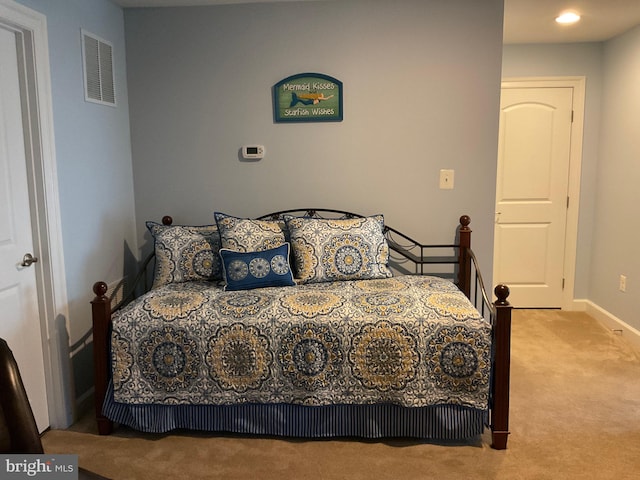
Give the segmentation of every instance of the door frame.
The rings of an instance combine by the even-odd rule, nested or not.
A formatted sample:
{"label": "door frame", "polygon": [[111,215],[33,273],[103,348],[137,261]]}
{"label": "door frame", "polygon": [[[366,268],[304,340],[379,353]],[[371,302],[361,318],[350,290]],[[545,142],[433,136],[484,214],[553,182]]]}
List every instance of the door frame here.
{"label": "door frame", "polygon": [[586,84],[586,77],[582,76],[561,77],[508,77],[502,79],[501,89],[510,88],[573,88],[573,120],[571,128],[568,191],[569,203],[567,209],[564,260],[563,270],[564,274],[564,284],[561,309],[566,310],[572,310],[574,306],[575,274],[576,268],[578,228],[581,179],[583,137]]}
{"label": "door frame", "polygon": [[68,346],[68,308],[63,250],[63,245],[53,124],[53,115],[47,25],[45,16],[12,0],[0,0],[0,24],[16,32],[18,44],[17,54],[21,77],[21,86],[25,93],[22,100],[23,108],[26,157],[34,251],[41,261],[35,263],[38,301],[40,313],[41,338],[43,347],[46,387],[50,423],[53,428],[67,428],[72,422],[69,381],[64,378],[69,369]]}

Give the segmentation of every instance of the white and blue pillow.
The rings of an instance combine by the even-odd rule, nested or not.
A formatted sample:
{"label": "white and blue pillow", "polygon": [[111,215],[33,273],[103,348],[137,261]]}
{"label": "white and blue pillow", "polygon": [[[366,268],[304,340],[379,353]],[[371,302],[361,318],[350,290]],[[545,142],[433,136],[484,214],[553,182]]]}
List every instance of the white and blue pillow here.
{"label": "white and blue pillow", "polygon": [[322,219],[288,216],[284,217],[289,232],[295,263],[295,270],[299,283],[310,283],[348,280],[390,278],[392,273],[388,266],[389,248],[384,233],[384,220],[382,215],[348,219]]}
{"label": "white and blue pillow", "polygon": [[243,252],[222,248],[219,253],[222,261],[223,277],[226,283],[225,290],[231,291],[238,290],[244,290],[267,287],[291,286],[295,285],[289,262],[289,255],[290,247],[287,242],[278,247],[261,251]]}
{"label": "white and blue pillow", "polygon": [[217,225],[189,226],[174,225],[168,226],[149,221],[145,224],[154,239],[155,259],[155,270],[152,288],[157,288],[165,284],[204,280],[212,281],[221,279],[221,268],[220,259],[217,253],[220,248],[220,238]]}
{"label": "white and blue pillow", "polygon": [[221,248],[244,252],[250,252],[267,250],[281,245],[286,242],[284,231],[284,223],[275,221],[257,220],[234,217],[220,212],[215,212],[214,215],[220,236]]}

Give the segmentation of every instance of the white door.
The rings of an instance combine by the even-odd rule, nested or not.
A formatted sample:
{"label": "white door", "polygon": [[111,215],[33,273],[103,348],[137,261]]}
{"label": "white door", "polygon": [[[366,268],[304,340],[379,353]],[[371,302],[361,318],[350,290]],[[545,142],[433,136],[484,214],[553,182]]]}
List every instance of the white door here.
{"label": "white door", "polygon": [[573,88],[502,88],[500,116],[494,259],[494,282],[507,284],[511,291],[509,300],[515,307],[552,308],[561,307],[563,299],[563,279],[567,217],[572,118]]}
{"label": "white door", "polygon": [[36,280],[35,265],[23,266],[23,257],[28,253],[37,258],[38,253],[33,247],[23,128],[15,33],[0,27],[0,246],[0,336],[6,340],[16,359],[40,432],[49,427],[49,422],[41,331]]}

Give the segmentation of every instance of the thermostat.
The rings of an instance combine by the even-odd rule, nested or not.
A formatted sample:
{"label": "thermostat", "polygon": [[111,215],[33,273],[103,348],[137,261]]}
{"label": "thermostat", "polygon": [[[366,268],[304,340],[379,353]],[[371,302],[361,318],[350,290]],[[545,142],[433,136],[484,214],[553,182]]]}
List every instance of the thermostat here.
{"label": "thermostat", "polygon": [[265,152],[265,147],[261,145],[247,145],[242,147],[242,154],[243,158],[248,159],[263,159]]}

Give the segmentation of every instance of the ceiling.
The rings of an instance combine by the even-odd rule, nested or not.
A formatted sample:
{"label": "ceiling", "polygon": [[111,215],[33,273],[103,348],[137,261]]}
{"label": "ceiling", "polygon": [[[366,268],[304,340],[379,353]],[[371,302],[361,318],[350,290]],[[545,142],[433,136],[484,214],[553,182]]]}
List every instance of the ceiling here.
{"label": "ceiling", "polygon": [[[640,24],[640,0],[505,0],[504,42],[509,44],[520,43],[563,43],[604,41],[624,32]],[[123,7],[158,7],[211,5],[241,3],[257,3],[275,1],[314,1],[312,0],[112,0]],[[578,24],[567,26],[558,25],[553,19],[564,10],[572,10],[581,15],[582,19]]]}
{"label": "ceiling", "polygon": [[[565,43],[603,41],[616,36],[640,24],[640,1],[636,0],[505,0],[504,43]],[[570,10],[581,15],[581,21],[573,25],[559,25],[554,20],[556,16],[566,10]]]}

